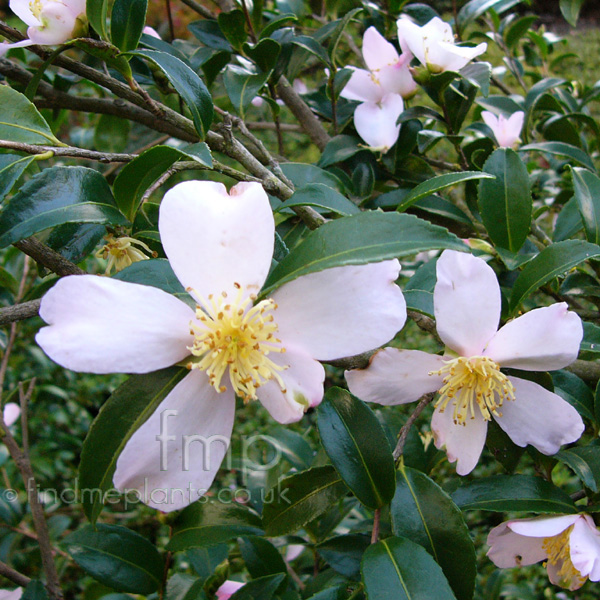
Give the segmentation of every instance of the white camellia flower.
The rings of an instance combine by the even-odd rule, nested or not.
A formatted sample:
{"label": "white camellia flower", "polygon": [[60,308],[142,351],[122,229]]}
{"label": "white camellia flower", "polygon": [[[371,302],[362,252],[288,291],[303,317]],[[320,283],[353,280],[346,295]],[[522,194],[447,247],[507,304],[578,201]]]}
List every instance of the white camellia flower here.
{"label": "white camellia flower", "polygon": [[13,402],[9,402],[4,406],[3,415],[3,420],[7,427],[9,427],[15,423],[19,417],[21,413],[21,409],[19,405]]}
{"label": "white camellia flower", "polygon": [[[299,420],[307,409],[322,402],[324,370],[318,360],[331,360],[364,352],[390,340],[407,319],[404,298],[395,282],[400,268],[397,260],[337,267],[303,276],[281,286],[268,299],[256,299],[271,266],[274,243],[274,220],[267,195],[259,183],[239,183],[228,194],[224,184],[205,181],[189,181],[178,184],[166,194],[160,206],[159,229],[163,246],[174,272],[198,305],[196,309],[158,288],[91,275],[69,276],[60,280],[42,299],[40,315],[50,326],[40,329],[35,340],[56,363],[76,371],[96,373],[147,373],[184,361],[191,372],[171,391],[155,412],[132,436],[118,459],[113,483],[121,490],[139,490],[145,503],[168,512],[188,504],[207,491],[226,453],[232,429],[236,395],[247,401],[258,399],[280,424]],[[176,490],[186,492],[165,497],[148,496],[148,490]]]}
{"label": "white camellia flower", "polygon": [[440,448],[445,445],[449,461],[457,461],[457,474],[466,475],[476,466],[485,442],[488,422],[493,418],[517,446],[532,445],[547,456],[556,453],[561,445],[577,440],[585,428],[579,413],[562,398],[531,381],[501,373],[501,367],[533,371],[545,371],[563,368],[576,359],[583,334],[580,316],[568,311],[565,302],[535,309],[509,322],[498,330],[501,311],[501,293],[494,271],[481,259],[466,253],[445,250],[437,261],[437,281],[434,291],[434,309],[438,335],[447,347],[444,357],[420,351],[387,348],[376,353],[367,369],[345,372],[351,393],[367,401],[388,405],[402,404],[415,401],[425,394],[438,391],[439,395],[431,424],[436,446]]}
{"label": "white camellia flower", "polygon": [[459,46],[454,43],[454,36],[450,25],[436,16],[423,26],[419,26],[408,17],[404,16],[397,20],[399,42],[404,51],[410,51],[431,73],[439,73],[445,71],[458,71],[476,57],[486,51],[487,43],[482,43],[474,47],[467,47]]}
{"label": "white camellia flower", "polygon": [[373,27],[368,27],[363,38],[363,57],[369,70],[350,67],[353,72],[340,95],[345,98],[362,102],[356,109],[354,116],[355,127],[360,136],[370,147],[387,151],[397,140],[400,128],[396,121],[404,109],[403,97],[407,98],[413,95],[416,90],[416,85],[408,68],[413,55],[406,51],[400,57],[395,48]]}
{"label": "white camellia flower", "polygon": [[36,44],[45,45],[58,45],[83,34],[87,28],[86,5],[86,0],[10,0],[9,5],[12,11],[29,26],[27,31],[28,39],[19,42],[7,44],[0,44],[0,56],[11,48],[24,47]]}
{"label": "white camellia flower", "polygon": [[482,117],[484,121],[492,131],[499,146],[511,148],[519,141],[519,136],[523,126],[525,114],[523,111],[518,111],[512,114],[508,119],[502,115],[497,116],[488,111],[482,111]]}
{"label": "white camellia flower", "polygon": [[494,564],[501,568],[530,565],[542,561],[547,561],[546,565],[550,581],[554,584],[573,590],[580,588],[587,580],[600,581],[600,533],[590,515],[582,514],[541,517],[507,521],[492,529],[488,537],[487,542],[490,548],[487,554]]}

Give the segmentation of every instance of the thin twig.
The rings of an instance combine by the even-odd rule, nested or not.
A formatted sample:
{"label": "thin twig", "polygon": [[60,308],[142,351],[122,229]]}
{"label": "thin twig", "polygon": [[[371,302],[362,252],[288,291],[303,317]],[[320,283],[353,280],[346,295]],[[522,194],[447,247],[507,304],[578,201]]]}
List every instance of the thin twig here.
{"label": "thin twig", "polygon": [[37,262],[58,275],[63,276],[76,274],[77,276],[86,272],[66,259],[61,255],[32,236],[14,243],[13,245],[32,258]]}
{"label": "thin twig", "polygon": [[183,4],[184,4],[199,14],[206,19],[216,19],[216,15],[199,3],[194,0],[181,0]]}
{"label": "thin twig", "polygon": [[2,326],[33,317],[38,314],[41,301],[38,299],[0,309],[0,326]]}
{"label": "thin twig", "polygon": [[396,461],[402,456],[404,447],[405,446],[409,431],[414,423],[426,406],[430,404],[435,396],[435,392],[431,392],[421,397],[418,404],[401,429],[399,435],[397,444],[393,452],[393,456]]}
{"label": "thin twig", "polygon": [[102,163],[121,162],[128,162],[136,158],[136,155],[131,154],[109,153],[99,152],[71,146],[63,147],[58,147],[28,144],[6,140],[0,140],[0,148],[9,149],[35,155],[45,154],[51,152],[56,156],[79,158],[94,160]]}
{"label": "thin twig", "polygon": [[19,586],[23,587],[27,587],[31,581],[31,579],[12,568],[5,563],[0,560],[0,575],[8,579]]}
{"label": "thin twig", "polygon": [[379,540],[380,525],[381,513],[381,509],[377,508],[374,512],[373,528],[371,538],[371,544],[376,544]]}

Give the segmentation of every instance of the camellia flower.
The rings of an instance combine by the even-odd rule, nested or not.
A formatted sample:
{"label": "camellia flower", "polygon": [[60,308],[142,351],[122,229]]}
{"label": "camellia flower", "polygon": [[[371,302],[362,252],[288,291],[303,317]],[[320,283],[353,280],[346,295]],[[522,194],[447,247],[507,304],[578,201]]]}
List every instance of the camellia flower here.
{"label": "camellia flower", "polygon": [[10,0],[9,5],[12,11],[29,26],[27,31],[28,39],[13,43],[0,44],[0,56],[11,48],[24,47],[36,44],[45,45],[57,45],[79,36],[84,35],[87,30],[86,0]]}
{"label": "camellia flower", "polygon": [[[267,299],[256,298],[271,266],[274,243],[274,220],[267,195],[259,183],[239,183],[228,194],[223,184],[205,181],[189,181],[178,184],[166,194],[160,206],[159,229],[164,250],[177,277],[197,303],[196,309],[158,288],[89,275],[63,277],[41,300],[40,316],[51,326],[40,329],[35,340],[54,361],[71,370],[95,373],[147,373],[184,361],[191,372],[169,393],[151,417],[131,436],[117,462],[114,483],[121,490],[138,490],[144,502],[165,511],[187,505],[208,490],[225,454],[231,437],[236,395],[246,402],[258,399],[280,424],[298,421],[307,409],[322,402],[324,370],[318,360],[330,360],[360,353],[388,341],[405,324],[406,312],[402,292],[394,283],[400,268],[397,260],[361,265],[336,267],[303,276],[281,286]],[[147,492],[163,492],[160,498]]]}
{"label": "camellia flower", "polygon": [[443,21],[439,17],[435,17],[422,27],[414,23],[410,18],[403,16],[397,22],[399,40],[403,51],[408,50],[432,73],[439,73],[445,71],[458,71],[476,57],[486,51],[487,43],[482,43],[474,47],[463,47],[455,44],[451,26]]}
{"label": "camellia flower", "polygon": [[243,582],[239,582],[231,580],[226,580],[218,589],[216,592],[216,600],[227,600],[237,591],[245,585]]}
{"label": "camellia flower", "polygon": [[108,259],[108,263],[105,272],[106,275],[110,274],[113,269],[118,272],[136,262],[150,258],[143,251],[154,257],[158,256],[144,242],[127,236],[116,237],[112,234],[108,234],[105,238],[106,242],[96,253],[96,257],[101,258]]}
{"label": "camellia flower", "polygon": [[0,600],[18,600],[22,597],[23,593],[23,588],[20,587],[13,590],[0,589]]}
{"label": "camellia flower", "polygon": [[508,119],[501,115],[497,116],[488,111],[482,111],[482,117],[484,121],[492,131],[499,146],[511,148],[519,141],[519,136],[523,125],[525,114],[523,111],[514,112]]}
{"label": "camellia flower", "polygon": [[535,309],[509,322],[498,330],[501,311],[501,294],[494,271],[481,259],[465,253],[445,250],[437,261],[437,281],[434,291],[434,309],[438,335],[447,347],[443,357],[419,351],[387,348],[376,353],[367,369],[346,372],[346,377],[351,392],[366,401],[389,405],[413,402],[425,394],[438,391],[439,395],[431,423],[436,447],[446,446],[449,462],[457,461],[457,473],[466,476],[476,465],[485,443],[488,422],[493,418],[518,446],[532,445],[547,456],[556,453],[562,444],[573,442],[581,436],[585,426],[577,411],[563,399],[532,381],[504,374],[501,366],[529,371],[545,371],[563,368],[576,359],[583,334],[581,319],[563,303]]}
{"label": "camellia flower", "polygon": [[490,547],[487,556],[500,568],[530,565],[545,560],[549,578],[552,583],[573,590],[580,588],[588,578],[593,581],[600,581],[600,534],[592,518],[587,514],[564,515],[514,520],[504,522],[490,531],[487,542]]}
{"label": "camellia flower", "polygon": [[355,110],[354,119],[355,128],[360,136],[370,147],[387,151],[397,140],[400,128],[396,121],[404,109],[403,99],[415,94],[416,86],[408,68],[413,55],[407,52],[399,56],[395,48],[373,27],[368,27],[363,38],[363,57],[369,70],[352,67],[352,74],[340,95],[345,98],[362,102]]}
{"label": "camellia flower", "polygon": [[21,413],[21,409],[19,405],[13,402],[9,402],[4,406],[3,413],[3,419],[6,426],[9,427],[15,423],[19,417]]}

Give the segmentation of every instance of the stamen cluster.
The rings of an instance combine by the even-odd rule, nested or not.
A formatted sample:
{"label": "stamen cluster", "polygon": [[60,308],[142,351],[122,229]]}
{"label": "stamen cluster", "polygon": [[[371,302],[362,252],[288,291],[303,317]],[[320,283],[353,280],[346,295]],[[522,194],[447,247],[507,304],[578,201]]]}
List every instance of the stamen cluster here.
{"label": "stamen cluster", "polygon": [[[548,558],[547,562],[558,567],[557,573],[561,581],[568,582],[577,581],[580,587],[587,579],[587,577],[583,577],[573,564],[570,555],[570,536],[574,526],[573,524],[560,534],[555,536],[544,538],[542,548],[547,552]],[[544,567],[548,564],[544,562]]]}

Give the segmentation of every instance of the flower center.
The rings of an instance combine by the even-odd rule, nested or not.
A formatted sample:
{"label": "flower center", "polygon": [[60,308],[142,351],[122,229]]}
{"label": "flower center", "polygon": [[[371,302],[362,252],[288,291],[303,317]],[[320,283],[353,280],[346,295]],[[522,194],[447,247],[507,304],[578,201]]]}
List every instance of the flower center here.
{"label": "flower center", "polygon": [[561,580],[568,585],[575,580],[582,585],[587,579],[587,577],[582,576],[578,570],[574,567],[570,557],[570,535],[574,525],[572,525],[556,536],[545,538],[543,539],[542,548],[548,553],[548,563],[558,567],[557,573]]}
{"label": "flower center", "polygon": [[444,375],[443,384],[439,391],[440,396],[436,404],[442,413],[450,401],[454,406],[453,420],[455,424],[463,425],[470,414],[471,420],[475,418],[475,406],[477,405],[484,419],[489,421],[493,415],[501,418],[502,414],[497,409],[502,406],[504,400],[514,400],[514,386],[500,370],[500,366],[488,357],[482,356],[469,357],[460,357],[446,361],[444,366],[437,371],[432,371],[428,375]]}
{"label": "flower center", "polygon": [[277,306],[272,299],[267,299],[253,305],[256,295],[245,295],[240,285],[236,283],[237,295],[235,299],[229,299],[225,291],[218,297],[208,295],[208,302],[201,299],[203,307],[197,305],[196,314],[198,322],[191,322],[191,332],[195,337],[193,344],[189,349],[193,355],[202,358],[197,362],[189,362],[188,369],[196,368],[206,371],[211,385],[219,392],[225,391],[226,387],[221,382],[227,370],[229,379],[235,393],[246,401],[256,399],[256,389],[274,377],[285,394],[285,385],[279,373],[287,368],[273,362],[269,357],[270,352],[284,353],[286,349],[281,346],[281,342],[275,335],[278,329],[273,313]]}
{"label": "flower center", "polygon": [[29,8],[33,16],[39,19],[43,7],[42,4],[41,0],[31,0],[29,3]]}
{"label": "flower center", "polygon": [[118,272],[136,262],[150,258],[143,252],[146,252],[155,258],[157,257],[157,253],[152,251],[144,242],[127,236],[116,237],[112,234],[108,234],[105,238],[106,244],[95,253],[98,258],[108,259],[108,262],[105,274],[109,275],[113,268]]}

